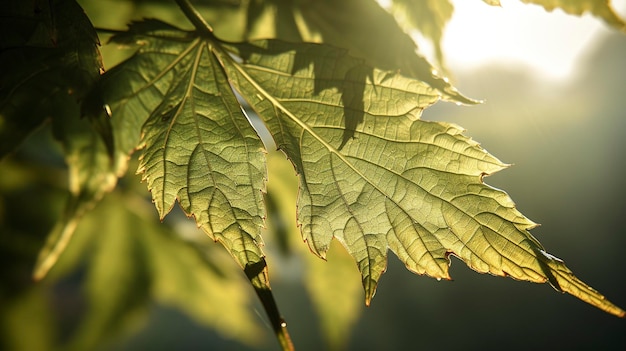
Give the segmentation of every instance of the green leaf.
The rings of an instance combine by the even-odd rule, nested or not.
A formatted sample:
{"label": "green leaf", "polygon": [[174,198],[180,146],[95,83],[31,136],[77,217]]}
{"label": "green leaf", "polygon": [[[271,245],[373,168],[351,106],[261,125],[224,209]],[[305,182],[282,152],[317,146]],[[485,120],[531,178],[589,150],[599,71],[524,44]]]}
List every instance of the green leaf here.
{"label": "green leaf", "polygon": [[452,16],[454,7],[448,0],[392,0],[392,11],[399,22],[409,28],[414,28],[420,31],[424,36],[432,41],[435,51],[435,55],[440,66],[444,66],[444,58],[441,46],[441,42],[445,26]]}
{"label": "green leaf", "polygon": [[373,296],[379,279],[386,268],[388,247],[395,252],[411,271],[441,279],[448,279],[449,255],[456,255],[475,271],[535,282],[549,282],[558,290],[567,292],[610,313],[623,316],[624,312],[575,277],[560,260],[548,254],[536,239],[527,231],[536,225],[518,212],[508,194],[483,184],[483,177],[507,167],[463,134],[456,125],[419,120],[420,111],[439,100],[439,94],[424,83],[374,69],[336,49],[310,44],[295,45],[272,41],[259,41],[255,43],[232,45],[232,50],[243,58],[243,64],[221,57],[231,81],[265,121],[277,145],[293,163],[300,177],[300,193],[298,203],[298,219],[305,239],[313,252],[324,258],[333,238],[338,239],[356,260],[361,272],[368,305]]}
{"label": "green leaf", "polygon": [[[244,114],[228,82],[216,53],[219,48],[216,40],[207,28],[197,32],[185,32],[155,19],[132,24],[128,32],[119,34],[111,39],[115,43],[125,44],[136,43],[140,48],[135,55],[106,74],[95,91],[102,95],[102,101],[111,111],[112,131],[117,149],[132,151],[136,146],[143,149],[138,170],[147,183],[161,220],[167,215],[177,200],[188,216],[193,216],[198,224],[211,238],[222,243],[246,273],[268,313],[273,327],[282,342],[288,343],[288,337],[271,292],[260,232],[265,214],[263,199],[266,174],[263,144]],[[202,20],[196,18],[196,25],[202,25]]]}
{"label": "green leaf", "polygon": [[111,104],[112,118],[145,120],[141,168],[162,218],[178,198],[184,210],[198,221],[205,231],[222,242],[250,275],[266,283],[265,264],[257,244],[263,213],[261,196],[264,168],[260,141],[242,114],[227,81],[232,83],[266,123],[277,145],[293,163],[300,178],[298,217],[304,237],[312,251],[324,258],[332,239],[336,237],[356,260],[361,273],[367,304],[372,300],[379,279],[386,268],[388,247],[394,251],[411,271],[448,280],[449,255],[455,254],[475,270],[535,282],[550,282],[556,289],[566,291],[613,314],[623,315],[623,311],[573,276],[560,260],[548,254],[528,231],[536,225],[518,212],[508,195],[483,183],[483,177],[506,167],[453,125],[419,120],[420,112],[440,99],[440,93],[425,83],[369,67],[364,61],[348,56],[346,51],[315,44],[289,44],[274,40],[237,44],[221,43],[208,32],[198,36],[152,20],[132,27],[128,35],[114,39],[123,42],[131,38],[142,45],[137,55],[111,76],[129,78],[108,81],[122,93]]}
{"label": "green leaf", "polygon": [[[192,215],[209,236],[223,243],[243,267],[262,260],[260,228],[263,224],[264,211],[262,196],[265,174],[263,145],[243,113],[214,55],[211,42],[155,21],[134,24],[129,34],[138,33],[134,40],[141,42],[141,48],[137,55],[112,72],[105,83],[111,96],[119,91],[124,96],[114,96],[104,101],[111,101],[112,119],[132,121],[134,129],[141,124],[143,153],[140,158],[139,172],[147,183],[160,217],[164,218],[177,200],[188,215]],[[128,37],[118,36],[113,41],[125,41]]]}
{"label": "green leaf", "polygon": [[3,1],[0,7],[3,19],[0,25],[0,30],[3,34],[0,38],[0,87],[0,158],[15,149],[30,133],[48,118],[58,118],[64,106],[84,96],[91,85],[98,77],[102,68],[98,48],[99,43],[94,29],[80,6],[74,0],[60,0],[52,2],[43,1],[35,3],[20,1]]}
{"label": "green leaf", "polygon": [[607,24],[622,31],[626,31],[626,22],[615,12],[610,3],[610,0],[520,0],[525,3],[540,5],[548,11],[552,11],[557,8],[562,10],[566,13],[580,16],[584,14],[589,13],[596,17],[603,20]]}
{"label": "green leaf", "polygon": [[319,33],[324,43],[343,48],[349,49],[351,55],[365,59],[372,66],[386,70],[401,72],[403,75],[421,80],[439,91],[446,100],[467,104],[474,104],[478,102],[462,95],[446,79],[442,78],[434,68],[424,57],[417,53],[417,46],[410,36],[401,29],[394,17],[382,8],[373,0],[317,0],[300,4],[300,9],[303,17],[311,31]]}

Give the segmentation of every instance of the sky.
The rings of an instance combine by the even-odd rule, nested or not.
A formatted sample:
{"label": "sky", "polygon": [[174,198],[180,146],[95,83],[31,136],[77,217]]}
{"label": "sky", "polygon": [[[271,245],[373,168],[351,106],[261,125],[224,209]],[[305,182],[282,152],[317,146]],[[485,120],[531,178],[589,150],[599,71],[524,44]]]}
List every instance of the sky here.
{"label": "sky", "polygon": [[[578,62],[584,58],[585,50],[589,49],[599,37],[615,31],[599,20],[589,15],[580,17],[567,15],[561,11],[547,12],[539,6],[523,4],[518,0],[502,0],[502,7],[492,7],[478,0],[453,0],[455,12],[446,29],[443,40],[443,48],[448,68],[452,71],[465,70],[492,63],[518,64],[533,69],[546,78],[560,80],[571,77]],[[613,7],[623,16],[626,12],[626,0],[612,0]]]}

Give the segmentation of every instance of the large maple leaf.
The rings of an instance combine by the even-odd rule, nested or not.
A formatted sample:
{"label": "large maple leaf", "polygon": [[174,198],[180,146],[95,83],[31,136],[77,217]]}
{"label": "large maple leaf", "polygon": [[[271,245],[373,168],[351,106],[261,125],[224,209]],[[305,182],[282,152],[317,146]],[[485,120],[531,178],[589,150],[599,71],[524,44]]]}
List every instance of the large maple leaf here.
{"label": "large maple leaf", "polygon": [[448,280],[449,255],[456,255],[476,271],[536,282],[548,282],[558,290],[567,292],[610,313],[623,316],[624,312],[574,276],[561,260],[549,254],[528,231],[536,225],[521,214],[507,194],[483,183],[483,177],[507,167],[462,133],[462,129],[451,124],[420,120],[421,111],[441,99],[441,93],[423,82],[391,72],[375,69],[343,50],[316,44],[290,44],[273,40],[226,44],[206,32],[187,32],[155,20],[133,24],[129,31],[112,38],[116,43],[139,43],[138,54],[106,75],[101,88],[114,118],[128,120],[127,125],[141,126],[143,154],[140,167],[161,217],[165,216],[177,200],[209,235],[223,244],[249,274],[256,276],[265,267],[259,234],[265,214],[263,200],[265,164],[262,144],[243,112],[231,85],[241,94],[265,122],[276,143],[293,164],[300,179],[298,218],[303,236],[312,251],[323,258],[333,238],[339,240],[356,261],[362,275],[367,304],[373,296],[379,279],[386,267],[388,249],[392,249],[411,271]]}

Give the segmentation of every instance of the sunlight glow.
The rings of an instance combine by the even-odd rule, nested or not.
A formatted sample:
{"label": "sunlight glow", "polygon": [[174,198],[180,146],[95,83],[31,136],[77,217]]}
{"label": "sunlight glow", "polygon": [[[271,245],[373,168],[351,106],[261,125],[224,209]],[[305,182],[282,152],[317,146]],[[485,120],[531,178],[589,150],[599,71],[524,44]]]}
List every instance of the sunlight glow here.
{"label": "sunlight glow", "polygon": [[[599,37],[616,31],[597,19],[588,15],[581,17],[567,15],[560,10],[546,12],[541,6],[524,4],[517,0],[502,0],[502,7],[488,6],[480,1],[454,0],[455,12],[446,29],[443,41],[443,48],[448,67],[451,71],[472,69],[479,66],[495,64],[506,65],[521,65],[536,71],[547,78],[558,79],[566,79],[573,74],[579,60],[585,59],[584,54]],[[626,0],[612,1],[614,7],[623,14],[626,7]]]}

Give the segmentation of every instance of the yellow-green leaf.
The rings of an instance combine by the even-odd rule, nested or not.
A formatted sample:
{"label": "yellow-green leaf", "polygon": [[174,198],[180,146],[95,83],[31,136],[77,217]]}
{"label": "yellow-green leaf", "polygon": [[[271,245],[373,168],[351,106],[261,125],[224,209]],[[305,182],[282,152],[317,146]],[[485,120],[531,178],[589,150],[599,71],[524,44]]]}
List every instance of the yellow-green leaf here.
{"label": "yellow-green leaf", "polygon": [[160,217],[164,218],[178,200],[188,216],[193,216],[206,233],[223,244],[243,267],[262,261],[260,228],[263,224],[264,211],[262,197],[265,175],[263,145],[243,113],[213,53],[214,45],[211,41],[155,20],[133,23],[128,32],[112,37],[115,43],[140,45],[137,54],[106,74],[99,88],[103,95],[103,101],[111,110],[111,119],[117,147],[124,150],[131,150],[139,144],[143,150],[138,171],[147,183]]}
{"label": "yellow-green leaf", "polygon": [[438,92],[424,83],[372,68],[336,49],[312,44],[293,45],[275,41],[259,41],[248,44],[232,45],[231,50],[244,58],[242,63],[223,57],[230,80],[265,121],[277,145],[293,163],[300,178],[300,192],[298,202],[298,218],[304,238],[313,252],[324,258],[333,238],[338,239],[356,260],[361,272],[368,304],[373,296],[379,279],[386,268],[388,248],[394,251],[411,271],[441,279],[448,279],[449,255],[456,255],[475,271],[535,282],[549,282],[558,290],[568,292],[608,312],[622,316],[624,312],[573,276],[562,261],[546,253],[541,245],[528,231],[536,225],[518,211],[507,194],[483,183],[483,177],[507,167],[469,138],[455,125],[419,120],[421,110],[440,100]]}
{"label": "yellow-green leaf", "polygon": [[[117,99],[111,99],[112,118],[129,119],[136,125],[143,123],[141,170],[162,218],[178,199],[186,213],[193,216],[207,233],[223,243],[245,269],[259,293],[264,285],[269,289],[258,233],[264,214],[261,194],[265,175],[261,141],[243,115],[228,83],[232,84],[264,120],[279,149],[287,155],[299,175],[298,223],[311,250],[324,258],[333,238],[340,241],[358,264],[368,305],[387,266],[387,251],[391,248],[412,272],[448,280],[449,255],[456,255],[476,271],[536,282],[550,282],[556,289],[568,292],[617,316],[625,313],[573,276],[560,260],[546,253],[540,243],[527,232],[536,225],[518,212],[508,195],[483,183],[483,177],[507,167],[463,134],[457,125],[419,120],[421,111],[441,99],[441,92],[425,83],[393,72],[372,68],[365,61],[348,56],[347,51],[319,44],[291,44],[271,39],[239,44],[220,41],[209,32],[185,32],[153,20],[132,26],[130,32],[115,39],[119,42],[134,41],[141,45],[137,55],[120,67],[118,80]],[[275,314],[272,324],[280,329],[283,324]],[[272,300],[262,291],[264,303]]]}
{"label": "yellow-green leaf", "polygon": [[111,128],[116,150],[131,150],[136,147],[143,149],[138,170],[147,183],[161,220],[167,215],[177,201],[188,216],[193,217],[206,234],[223,245],[244,270],[267,311],[272,325],[281,343],[290,344],[283,320],[280,316],[270,288],[267,267],[261,247],[262,241],[260,234],[265,215],[263,196],[266,175],[264,149],[262,142],[244,114],[229,84],[221,62],[224,58],[217,40],[207,28],[200,32],[184,31],[156,20],[133,23],[128,31],[114,36],[111,41],[122,44],[137,44],[139,48],[135,55],[106,74],[95,91],[101,93],[104,106],[111,111]]}

